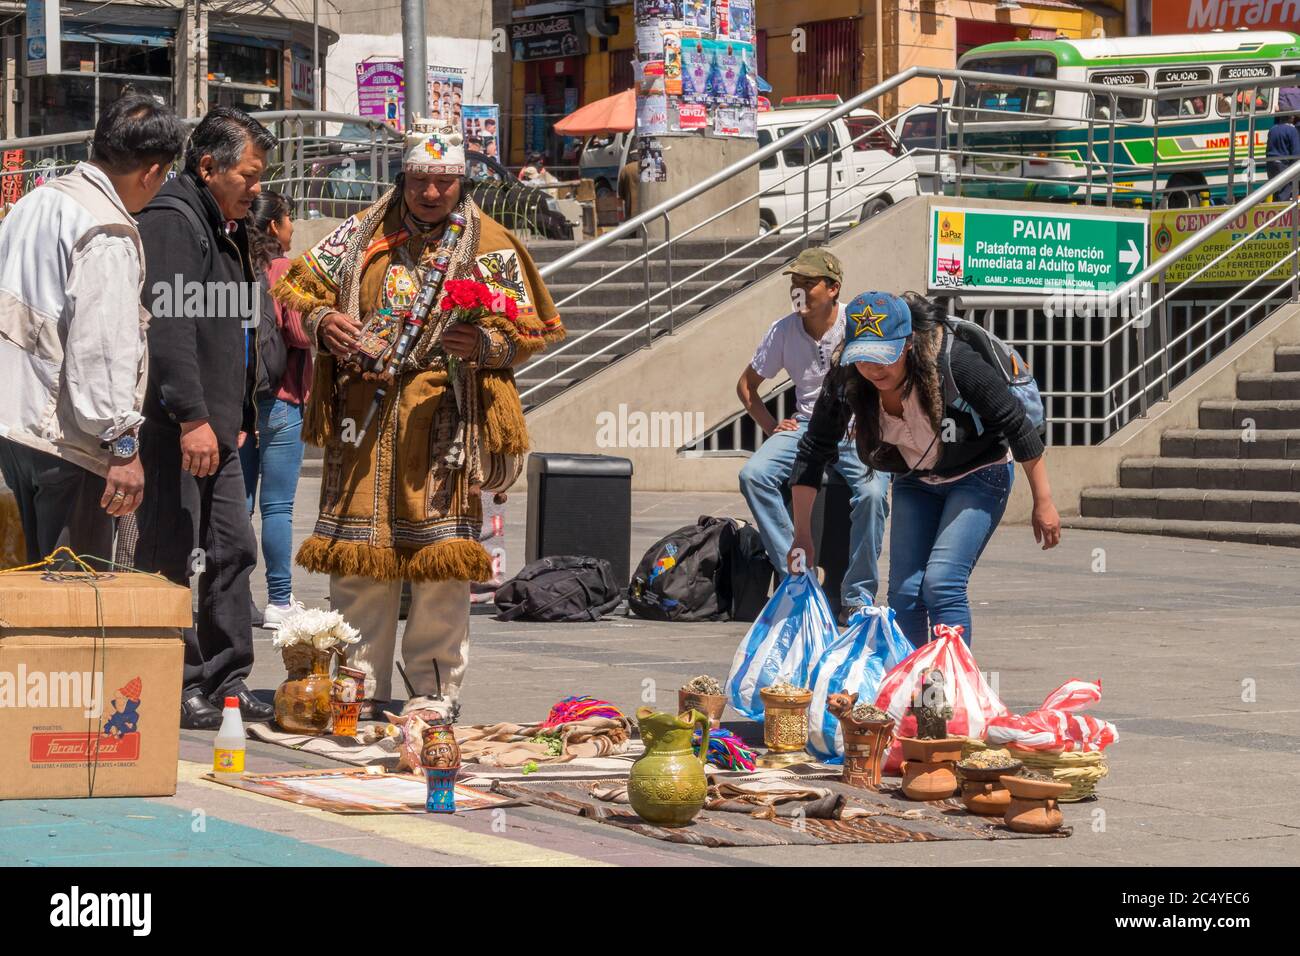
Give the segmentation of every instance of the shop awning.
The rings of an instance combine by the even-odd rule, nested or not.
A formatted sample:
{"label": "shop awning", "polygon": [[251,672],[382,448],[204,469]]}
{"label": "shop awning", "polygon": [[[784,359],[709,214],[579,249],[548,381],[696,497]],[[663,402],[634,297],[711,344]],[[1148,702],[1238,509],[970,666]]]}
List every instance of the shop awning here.
{"label": "shop awning", "polygon": [[557,135],[568,136],[583,136],[603,133],[632,131],[635,126],[636,110],[635,91],[631,89],[583,106],[554,124],[554,130]]}

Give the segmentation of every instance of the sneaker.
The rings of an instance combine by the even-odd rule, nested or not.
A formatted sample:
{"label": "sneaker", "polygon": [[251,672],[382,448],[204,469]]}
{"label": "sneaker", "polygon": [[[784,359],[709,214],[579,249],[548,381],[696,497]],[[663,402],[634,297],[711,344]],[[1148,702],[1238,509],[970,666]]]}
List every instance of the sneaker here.
{"label": "sneaker", "polygon": [[298,601],[291,595],[289,604],[284,606],[272,604],[267,605],[263,614],[263,627],[271,629],[277,629],[283,620],[296,613],[305,609],[305,605]]}

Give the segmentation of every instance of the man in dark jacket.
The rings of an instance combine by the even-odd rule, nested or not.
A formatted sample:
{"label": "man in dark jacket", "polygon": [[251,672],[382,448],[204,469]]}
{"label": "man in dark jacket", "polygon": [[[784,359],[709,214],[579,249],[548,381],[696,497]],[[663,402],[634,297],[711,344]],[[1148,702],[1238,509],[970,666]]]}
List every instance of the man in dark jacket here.
{"label": "man in dark jacket", "polygon": [[[1300,158],[1300,133],[1295,124],[1296,116],[1288,114],[1281,114],[1276,117],[1274,125],[1269,130],[1266,147],[1267,175],[1271,179],[1277,176]],[[1273,200],[1277,202],[1289,201],[1295,193],[1295,181],[1283,185],[1273,196]]]}
{"label": "man in dark jacket", "polygon": [[220,725],[222,698],[237,696],[245,719],[268,720],[273,708],[252,697],[244,682],[253,665],[249,580],[257,545],[250,522],[238,452],[241,431],[248,417],[247,361],[245,329],[255,326],[260,305],[244,222],[252,206],[274,137],[266,128],[240,110],[220,108],[210,111],[194,130],[187,148],[185,170],[165,187],[139,218],[147,265],[144,301],[152,315],[148,336],[150,360],[140,448],[149,492],[140,513],[136,568],[159,572],[178,583],[187,584],[192,573],[199,572],[197,626],[186,631],[181,726],[207,730]]}

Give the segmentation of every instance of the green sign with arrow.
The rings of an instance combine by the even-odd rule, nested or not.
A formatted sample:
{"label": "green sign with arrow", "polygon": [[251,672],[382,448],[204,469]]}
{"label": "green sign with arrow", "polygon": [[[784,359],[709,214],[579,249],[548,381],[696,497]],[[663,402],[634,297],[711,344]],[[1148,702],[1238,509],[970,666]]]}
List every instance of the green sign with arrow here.
{"label": "green sign with arrow", "polygon": [[1147,264],[1147,224],[1145,218],[1082,213],[1042,214],[948,207],[932,208],[929,248],[929,287],[934,290],[1050,293],[1060,291],[1109,291],[1138,274]]}

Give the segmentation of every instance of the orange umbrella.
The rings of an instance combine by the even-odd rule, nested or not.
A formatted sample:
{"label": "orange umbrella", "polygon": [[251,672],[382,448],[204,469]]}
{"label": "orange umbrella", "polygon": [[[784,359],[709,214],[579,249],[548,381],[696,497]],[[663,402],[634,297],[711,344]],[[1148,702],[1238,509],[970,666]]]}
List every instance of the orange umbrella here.
{"label": "orange umbrella", "polygon": [[625,132],[633,130],[635,126],[636,103],[634,90],[630,89],[581,107],[554,124],[554,129],[557,134],[565,136],[583,136],[611,132]]}

